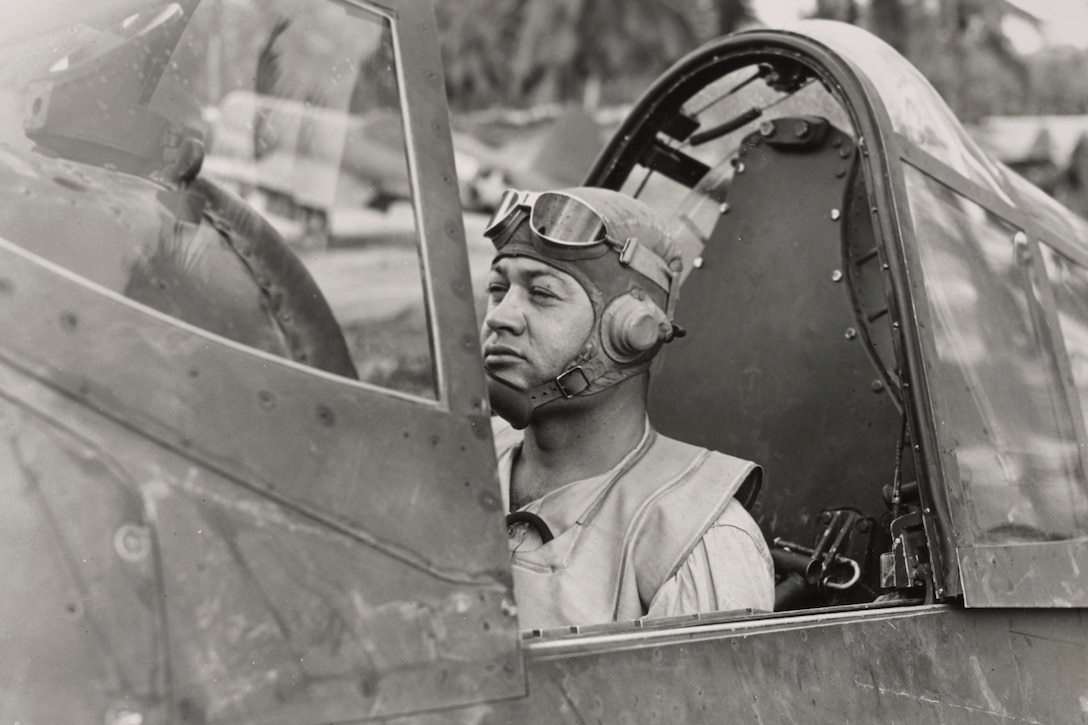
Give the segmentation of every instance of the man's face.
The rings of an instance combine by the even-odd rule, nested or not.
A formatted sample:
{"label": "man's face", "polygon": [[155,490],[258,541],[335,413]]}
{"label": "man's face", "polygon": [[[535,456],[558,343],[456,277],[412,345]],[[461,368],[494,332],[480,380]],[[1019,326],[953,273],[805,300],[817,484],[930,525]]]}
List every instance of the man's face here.
{"label": "man's face", "polygon": [[594,314],[589,296],[575,278],[547,264],[525,257],[503,257],[493,263],[487,280],[488,304],[482,330],[484,365],[492,375],[524,391],[553,379],[564,371],[581,349],[593,326]]}

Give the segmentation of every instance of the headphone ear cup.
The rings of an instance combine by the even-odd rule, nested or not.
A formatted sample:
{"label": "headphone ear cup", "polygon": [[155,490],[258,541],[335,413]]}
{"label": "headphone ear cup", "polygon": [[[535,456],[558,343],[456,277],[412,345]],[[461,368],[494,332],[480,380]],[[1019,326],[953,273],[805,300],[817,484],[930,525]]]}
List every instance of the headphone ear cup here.
{"label": "headphone ear cup", "polygon": [[671,326],[665,313],[653,302],[629,292],[618,297],[606,308],[602,316],[602,340],[605,351],[611,359],[618,363],[629,363],[637,360],[656,348],[665,338]]}

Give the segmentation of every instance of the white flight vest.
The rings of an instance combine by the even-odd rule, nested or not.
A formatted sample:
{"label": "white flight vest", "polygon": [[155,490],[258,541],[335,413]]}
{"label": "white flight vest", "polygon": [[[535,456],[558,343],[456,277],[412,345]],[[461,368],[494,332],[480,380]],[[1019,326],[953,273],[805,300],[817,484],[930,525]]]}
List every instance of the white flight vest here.
{"label": "white flight vest", "polygon": [[[754,463],[666,438],[652,431],[640,455],[633,456],[604,487],[603,492],[574,525],[540,548],[512,554],[515,595],[521,620],[534,628],[543,628],[636,619],[645,615],[659,588],[672,577],[735,496],[747,507],[753,502],[761,484],[762,469]],[[518,438],[497,437],[500,458],[517,442]]]}

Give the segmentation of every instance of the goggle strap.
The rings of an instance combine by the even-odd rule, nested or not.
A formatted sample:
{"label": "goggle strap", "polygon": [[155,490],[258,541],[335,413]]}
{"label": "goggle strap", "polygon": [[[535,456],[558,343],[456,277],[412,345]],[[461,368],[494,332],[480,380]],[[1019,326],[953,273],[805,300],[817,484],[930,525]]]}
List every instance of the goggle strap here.
{"label": "goggle strap", "polygon": [[659,286],[669,297],[669,303],[672,307],[674,276],[662,258],[641,246],[636,239],[630,238],[618,249],[620,256],[620,264],[630,267]]}

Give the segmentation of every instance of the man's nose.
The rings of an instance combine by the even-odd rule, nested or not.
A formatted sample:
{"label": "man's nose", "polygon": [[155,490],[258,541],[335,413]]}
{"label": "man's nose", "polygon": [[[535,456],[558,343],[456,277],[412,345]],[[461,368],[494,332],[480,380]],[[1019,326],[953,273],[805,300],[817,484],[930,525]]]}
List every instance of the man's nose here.
{"label": "man's nose", "polygon": [[515,289],[510,289],[499,302],[489,304],[484,321],[487,328],[494,331],[504,330],[513,334],[520,334],[524,331],[525,321],[519,294]]}

